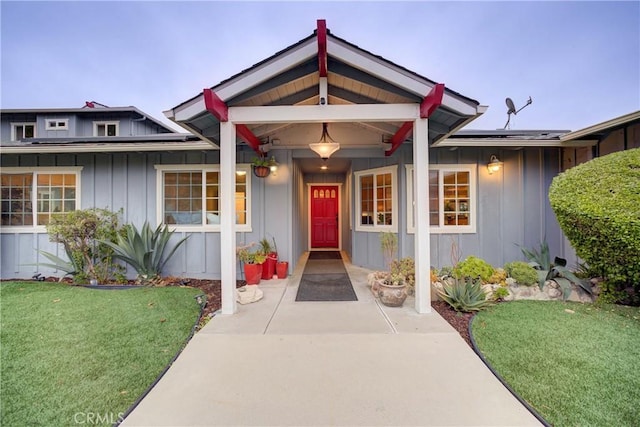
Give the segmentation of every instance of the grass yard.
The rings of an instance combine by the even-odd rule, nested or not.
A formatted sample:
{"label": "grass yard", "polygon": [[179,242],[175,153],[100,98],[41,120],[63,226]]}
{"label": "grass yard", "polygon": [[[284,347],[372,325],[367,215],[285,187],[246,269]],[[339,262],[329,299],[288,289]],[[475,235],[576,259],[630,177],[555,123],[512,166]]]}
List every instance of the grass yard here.
{"label": "grass yard", "polygon": [[478,347],[488,361],[507,383],[553,426],[640,426],[640,312],[640,308],[606,305],[602,306],[548,301],[516,301],[497,305],[477,315],[472,323],[472,333]]}
{"label": "grass yard", "polygon": [[199,306],[193,297],[201,292],[197,289],[173,287],[120,290],[95,290],[55,283],[35,282],[2,282],[0,286],[1,400],[0,425],[38,425],[113,424],[156,378],[185,342],[199,314]]}

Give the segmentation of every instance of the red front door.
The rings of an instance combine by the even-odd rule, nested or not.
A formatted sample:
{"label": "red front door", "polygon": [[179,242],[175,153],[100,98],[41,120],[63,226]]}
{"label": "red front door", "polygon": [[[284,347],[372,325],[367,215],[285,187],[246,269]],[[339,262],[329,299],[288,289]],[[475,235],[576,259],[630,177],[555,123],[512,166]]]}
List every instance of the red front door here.
{"label": "red front door", "polygon": [[334,185],[316,185],[310,187],[311,197],[311,218],[310,222],[311,230],[311,248],[338,248],[339,244],[338,239],[338,223],[339,187]]}

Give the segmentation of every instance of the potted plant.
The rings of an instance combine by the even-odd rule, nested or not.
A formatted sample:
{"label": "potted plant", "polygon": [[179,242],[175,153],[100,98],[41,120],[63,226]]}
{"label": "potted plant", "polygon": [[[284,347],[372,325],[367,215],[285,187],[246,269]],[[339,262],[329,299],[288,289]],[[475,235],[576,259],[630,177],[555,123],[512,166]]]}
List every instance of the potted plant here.
{"label": "potted plant", "polygon": [[262,274],[263,264],[266,258],[265,255],[258,251],[254,252],[250,252],[248,248],[242,248],[237,251],[238,259],[242,262],[247,285],[252,285],[259,284]]}
{"label": "potted plant", "polygon": [[283,279],[287,278],[288,272],[288,261],[278,261],[276,264],[276,272],[278,279]]}
{"label": "potted plant", "polygon": [[394,260],[398,246],[398,242],[396,234],[389,232],[384,232],[380,234],[380,241],[381,247],[387,268],[387,272],[380,272],[376,277],[375,283],[373,287],[374,293],[384,305],[395,307],[402,306],[407,296],[407,285],[406,281],[408,275],[404,268],[400,268],[402,264]]}
{"label": "potted plant", "polygon": [[407,297],[406,283],[404,274],[397,272],[390,272],[383,279],[378,281],[378,296],[384,305],[392,307],[398,307],[402,306]]}
{"label": "potted plant", "polygon": [[253,172],[256,177],[265,178],[270,174],[271,170],[271,166],[273,166],[276,164],[275,157],[267,158],[263,156],[255,158],[252,162]]}
{"label": "potted plant", "polygon": [[277,250],[275,247],[275,238],[273,247],[266,237],[259,241],[260,248],[260,252],[265,255],[266,259],[265,263],[263,264],[262,279],[268,280],[273,278],[273,276],[275,273],[276,265],[278,258]]}

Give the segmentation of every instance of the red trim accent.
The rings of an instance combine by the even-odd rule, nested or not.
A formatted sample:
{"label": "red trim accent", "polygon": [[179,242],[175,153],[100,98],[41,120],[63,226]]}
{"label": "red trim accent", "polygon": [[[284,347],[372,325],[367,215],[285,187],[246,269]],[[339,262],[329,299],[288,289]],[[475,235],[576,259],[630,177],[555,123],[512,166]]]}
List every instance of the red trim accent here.
{"label": "red trim accent", "polygon": [[317,22],[317,31],[318,51],[319,77],[327,77],[327,36],[326,21],[323,19],[319,19]]}
{"label": "red trim accent", "polygon": [[425,97],[422,102],[420,106],[420,118],[428,118],[442,103],[445,85],[441,83],[437,83]]}
{"label": "red trim accent", "polygon": [[225,102],[221,100],[217,94],[211,89],[205,88],[203,92],[206,110],[217,118],[220,122],[228,122],[228,108]]}
{"label": "red trim accent", "polygon": [[247,126],[243,124],[236,124],[236,131],[240,138],[246,141],[249,146],[259,155],[263,155],[259,147],[261,145],[261,141],[257,138]]}
{"label": "red trim accent", "polygon": [[410,121],[403,123],[403,124],[393,136],[391,139],[392,146],[389,150],[385,151],[385,156],[389,156],[393,154],[402,144],[413,130],[413,123],[414,122]]}
{"label": "red trim accent", "polygon": [[86,103],[85,101],[85,106],[89,108],[95,108],[95,106],[93,102],[87,101]]}

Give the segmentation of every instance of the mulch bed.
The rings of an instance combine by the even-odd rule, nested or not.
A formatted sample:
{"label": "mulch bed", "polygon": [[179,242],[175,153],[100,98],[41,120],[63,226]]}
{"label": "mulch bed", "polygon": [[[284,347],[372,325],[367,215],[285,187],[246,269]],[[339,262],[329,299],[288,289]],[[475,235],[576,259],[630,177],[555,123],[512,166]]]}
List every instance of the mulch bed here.
{"label": "mulch bed", "polygon": [[[201,290],[206,297],[207,304],[206,305],[199,323],[202,325],[205,320],[211,317],[213,313],[221,308],[221,293],[220,280],[211,280],[187,278],[168,277],[164,279],[167,286],[190,286]],[[470,319],[474,315],[471,313],[459,313],[454,310],[444,301],[432,301],[432,307],[450,324],[457,330],[465,341],[471,346],[468,327]],[[56,282],[60,280],[56,277],[47,277],[44,281],[51,282]],[[236,282],[238,287],[244,286],[247,282],[240,280]],[[66,278],[62,281],[66,283],[71,283],[70,279]],[[128,286],[136,283],[133,281],[128,281]],[[22,280],[20,279],[10,279],[13,280]]]}

